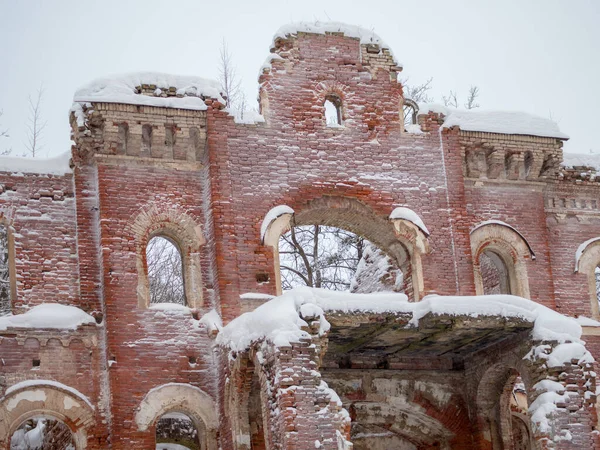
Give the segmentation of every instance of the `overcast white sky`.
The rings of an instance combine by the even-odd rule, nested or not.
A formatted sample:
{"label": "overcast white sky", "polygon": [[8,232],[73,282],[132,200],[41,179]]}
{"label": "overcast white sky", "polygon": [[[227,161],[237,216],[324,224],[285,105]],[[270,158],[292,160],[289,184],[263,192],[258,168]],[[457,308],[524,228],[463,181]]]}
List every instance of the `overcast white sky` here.
{"label": "overcast white sky", "polygon": [[29,97],[42,84],[45,90],[41,112],[48,124],[44,134],[43,155],[54,155],[70,149],[68,114],[74,90],[92,79],[116,73],[147,70],[216,78],[220,41],[226,38],[248,98],[254,101],[257,94],[257,73],[268,53],[273,34],[283,24],[294,21],[334,20],[359,25],[373,30],[389,44],[404,67],[402,76],[417,84],[433,76],[434,95],[438,100],[451,89],[456,90],[463,102],[470,85],[477,85],[481,92],[479,103],[486,109],[519,110],[553,118],[572,139],[565,146],[566,151],[579,153],[600,152],[597,134],[600,97],[600,0],[517,0],[487,1],[448,0],[332,1],[327,0],[125,1],[84,1],[0,0],[0,109],[5,113],[0,119],[0,129],[9,128],[10,138],[0,140],[0,150],[12,146],[14,155],[24,152]]}

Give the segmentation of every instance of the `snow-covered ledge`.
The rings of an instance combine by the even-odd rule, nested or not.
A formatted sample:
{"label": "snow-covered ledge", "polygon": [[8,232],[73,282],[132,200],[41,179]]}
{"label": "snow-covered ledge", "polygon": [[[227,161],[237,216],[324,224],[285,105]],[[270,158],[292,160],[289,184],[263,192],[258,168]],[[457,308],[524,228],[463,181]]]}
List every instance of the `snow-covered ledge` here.
{"label": "snow-covered ledge", "polygon": [[458,127],[463,131],[477,131],[490,133],[523,135],[554,138],[564,140],[570,139],[568,135],[560,131],[557,123],[549,119],[523,112],[507,111],[465,110],[456,109],[437,104],[419,104],[419,115],[426,115],[430,112],[446,116],[442,128]]}
{"label": "snow-covered ledge", "polygon": [[280,270],[279,253],[279,239],[281,235],[290,229],[291,225],[291,220],[294,214],[294,210],[290,207],[286,205],[280,205],[271,209],[264,218],[261,225],[261,240],[265,246],[269,246],[273,249],[274,267],[277,294],[281,294],[282,290]]}
{"label": "snow-covered ledge", "polygon": [[6,156],[0,157],[0,172],[5,172],[20,176],[25,176],[25,174],[52,175],[60,176],[72,173],[72,170],[70,166],[71,152],[68,151],[56,156],[49,158],[43,158],[37,159],[21,157],[10,157]]}
{"label": "snow-covered ledge", "polygon": [[96,323],[94,318],[82,310],[74,306],[70,306],[54,303],[45,303],[34,307],[25,313],[16,315],[11,314],[0,317],[0,331],[4,331],[10,328],[54,329],[65,329],[74,330],[83,325]]}

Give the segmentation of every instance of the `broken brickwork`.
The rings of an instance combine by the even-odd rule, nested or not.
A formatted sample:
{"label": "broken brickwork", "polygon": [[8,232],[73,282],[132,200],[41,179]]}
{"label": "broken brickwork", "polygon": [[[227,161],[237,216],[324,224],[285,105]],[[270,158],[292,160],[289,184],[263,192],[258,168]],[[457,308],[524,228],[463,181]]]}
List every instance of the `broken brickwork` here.
{"label": "broken brickwork", "polygon": [[[278,291],[277,234],[292,224],[330,224],[362,235],[392,257],[403,272],[410,301],[420,301],[426,294],[481,295],[480,255],[488,249],[505,259],[513,292],[568,315],[599,318],[597,303],[590,289],[590,271],[600,263],[598,243],[590,243],[581,256],[581,269],[574,270],[578,246],[600,234],[600,185],[592,168],[561,169],[563,137],[498,133],[444,126],[445,115],[438,111],[420,111],[420,133],[405,131],[402,116],[403,90],[397,74],[402,70],[386,45],[376,39],[365,40],[342,30],[330,32],[300,30],[278,34],[259,76],[260,120],[237,123],[221,97],[140,82],[128,98],[142,101],[90,99],[78,102],[70,118],[74,143],[69,166],[57,172],[40,168],[0,172],[0,222],[8,227],[11,258],[12,313],[21,314],[42,303],[53,302],[78,306],[97,321],[73,330],[0,329],[0,444],[8,449],[10,434],[31,414],[47,414],[69,425],[78,448],[154,449],[156,419],[168,412],[186,413],[203,432],[205,449],[314,448],[336,448],[339,438],[355,439],[355,448],[379,448],[367,439],[378,429],[393,444],[421,450],[443,443],[448,448],[492,449],[513,432],[501,425],[499,438],[481,425],[489,418],[475,407],[478,377],[492,350],[475,344],[459,359],[433,353],[389,358],[377,347],[368,358],[326,359],[336,338],[336,327],[328,334],[328,353],[320,354],[310,340],[282,350],[252,348],[232,359],[215,349],[210,328],[200,318],[215,308],[226,324]],[[576,361],[544,375],[571,393],[553,423],[553,435],[535,437],[549,448],[600,448],[595,440],[594,381],[589,363]],[[171,238],[182,251],[188,309],[150,308],[145,245],[156,234]],[[292,211],[276,229],[265,223],[272,242],[260,235],[264,217],[277,205],[287,205]],[[389,217],[398,205],[412,209],[426,224],[427,233],[409,220]],[[600,356],[599,328],[585,325],[583,338],[596,358]],[[326,126],[324,101],[335,97],[342,126]],[[9,388],[27,380],[57,382],[19,396]],[[505,382],[516,365],[507,360],[500,371]],[[494,405],[501,400],[505,385],[488,395]],[[321,380],[341,396],[341,408]],[[359,318],[348,317],[348,326],[360,327]],[[443,337],[427,339],[442,349]],[[505,339],[515,339],[515,330],[507,328]],[[246,409],[263,421],[248,420]],[[529,365],[518,372],[526,379]],[[392,425],[402,423],[412,434]]]}

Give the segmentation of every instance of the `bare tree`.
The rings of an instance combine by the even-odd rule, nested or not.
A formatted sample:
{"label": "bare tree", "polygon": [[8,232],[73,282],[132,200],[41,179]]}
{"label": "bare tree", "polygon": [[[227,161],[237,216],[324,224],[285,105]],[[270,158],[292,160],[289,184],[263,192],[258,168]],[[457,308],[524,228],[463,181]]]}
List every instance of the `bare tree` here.
{"label": "bare tree", "polygon": [[[8,138],[9,134],[8,129],[4,129],[0,126],[0,138]],[[5,148],[7,149],[0,150],[0,155],[5,156],[10,155],[12,152],[12,148]],[[3,110],[0,110],[0,119],[3,115]]]}
{"label": "bare tree", "polygon": [[239,80],[234,66],[232,62],[232,57],[225,40],[223,39],[220,50],[219,71],[219,80],[221,84],[222,93],[225,95],[226,105],[228,108],[236,106],[240,96],[241,90],[241,80]]}
{"label": "bare tree", "polygon": [[402,80],[404,91],[404,98],[413,102],[405,102],[403,109],[403,117],[405,126],[413,123],[413,115],[416,119],[415,112],[416,114],[415,104],[433,102],[433,97],[430,97],[429,93],[432,88],[432,84],[433,78],[429,78],[426,82],[416,85],[412,85],[408,83],[408,78]]}
{"label": "bare tree", "polygon": [[290,289],[296,286],[305,286],[338,290],[348,290],[358,264],[362,257],[364,247],[368,241],[361,237],[348,231],[333,227],[320,225],[296,226],[281,237],[279,245],[281,275],[283,289]]}
{"label": "bare tree", "polygon": [[445,106],[453,107],[454,108],[458,108],[458,102],[457,95],[455,91],[450,90],[450,92],[448,96],[443,96],[442,98]]}
{"label": "bare tree", "polygon": [[172,241],[162,236],[158,236],[151,239],[148,244],[146,251],[150,297],[150,303],[173,303],[185,305],[184,281],[183,276],[183,265],[180,251]]}
{"label": "bare tree", "polygon": [[[0,126],[0,138],[5,137],[9,137],[8,130],[9,129],[2,129]],[[3,110],[0,110],[0,119],[3,115]]]}
{"label": "bare tree", "polygon": [[35,97],[33,98],[29,95],[29,117],[27,125],[27,140],[26,147],[28,156],[36,157],[42,149],[42,135],[47,123],[43,120],[41,112],[41,107],[44,91],[43,86],[40,86]]}
{"label": "bare tree", "polygon": [[465,108],[469,110],[471,109],[478,108],[480,105],[476,102],[477,98],[479,95],[479,88],[476,86],[471,86],[469,90],[469,92],[466,103],[465,104]]}

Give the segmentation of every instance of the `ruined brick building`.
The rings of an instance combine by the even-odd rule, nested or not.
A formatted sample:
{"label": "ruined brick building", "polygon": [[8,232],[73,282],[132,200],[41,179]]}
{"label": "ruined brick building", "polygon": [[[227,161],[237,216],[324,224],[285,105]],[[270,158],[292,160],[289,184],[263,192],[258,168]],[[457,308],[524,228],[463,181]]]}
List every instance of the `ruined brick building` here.
{"label": "ruined brick building", "polygon": [[[565,165],[561,146],[567,137],[551,122],[525,114],[452,111],[423,105],[416,115],[417,124],[404,127],[400,68],[387,45],[369,31],[335,25],[284,27],[277,35],[259,77],[260,116],[237,118],[226,109],[217,84],[202,79],[145,74],[95,82],[77,93],[70,117],[74,144],[68,157],[49,161],[6,161],[0,174],[0,221],[6,231],[7,293],[12,314],[0,319],[0,448],[9,450],[11,437],[29,418],[48,416],[68,427],[74,449],[155,449],[157,420],[168,414],[183,414],[193,421],[201,449],[447,449],[600,448],[597,430],[595,373],[590,355],[600,356],[600,327],[595,272],[600,263],[600,188],[594,167]],[[277,311],[267,304],[241,321],[234,319],[280,293],[278,237],[292,225],[329,224],[363,235],[396,261],[405,276],[405,294],[329,295],[307,289],[272,300],[269,305],[295,305],[288,340],[251,328]],[[154,236],[167,236],[181,250],[186,308],[152,306],[145,248]],[[328,125],[323,112],[326,100],[337,108],[338,124]],[[485,294],[495,277],[495,292],[523,297],[470,297]],[[78,307],[38,309],[43,302]],[[547,308],[580,320],[566,319]]]}

